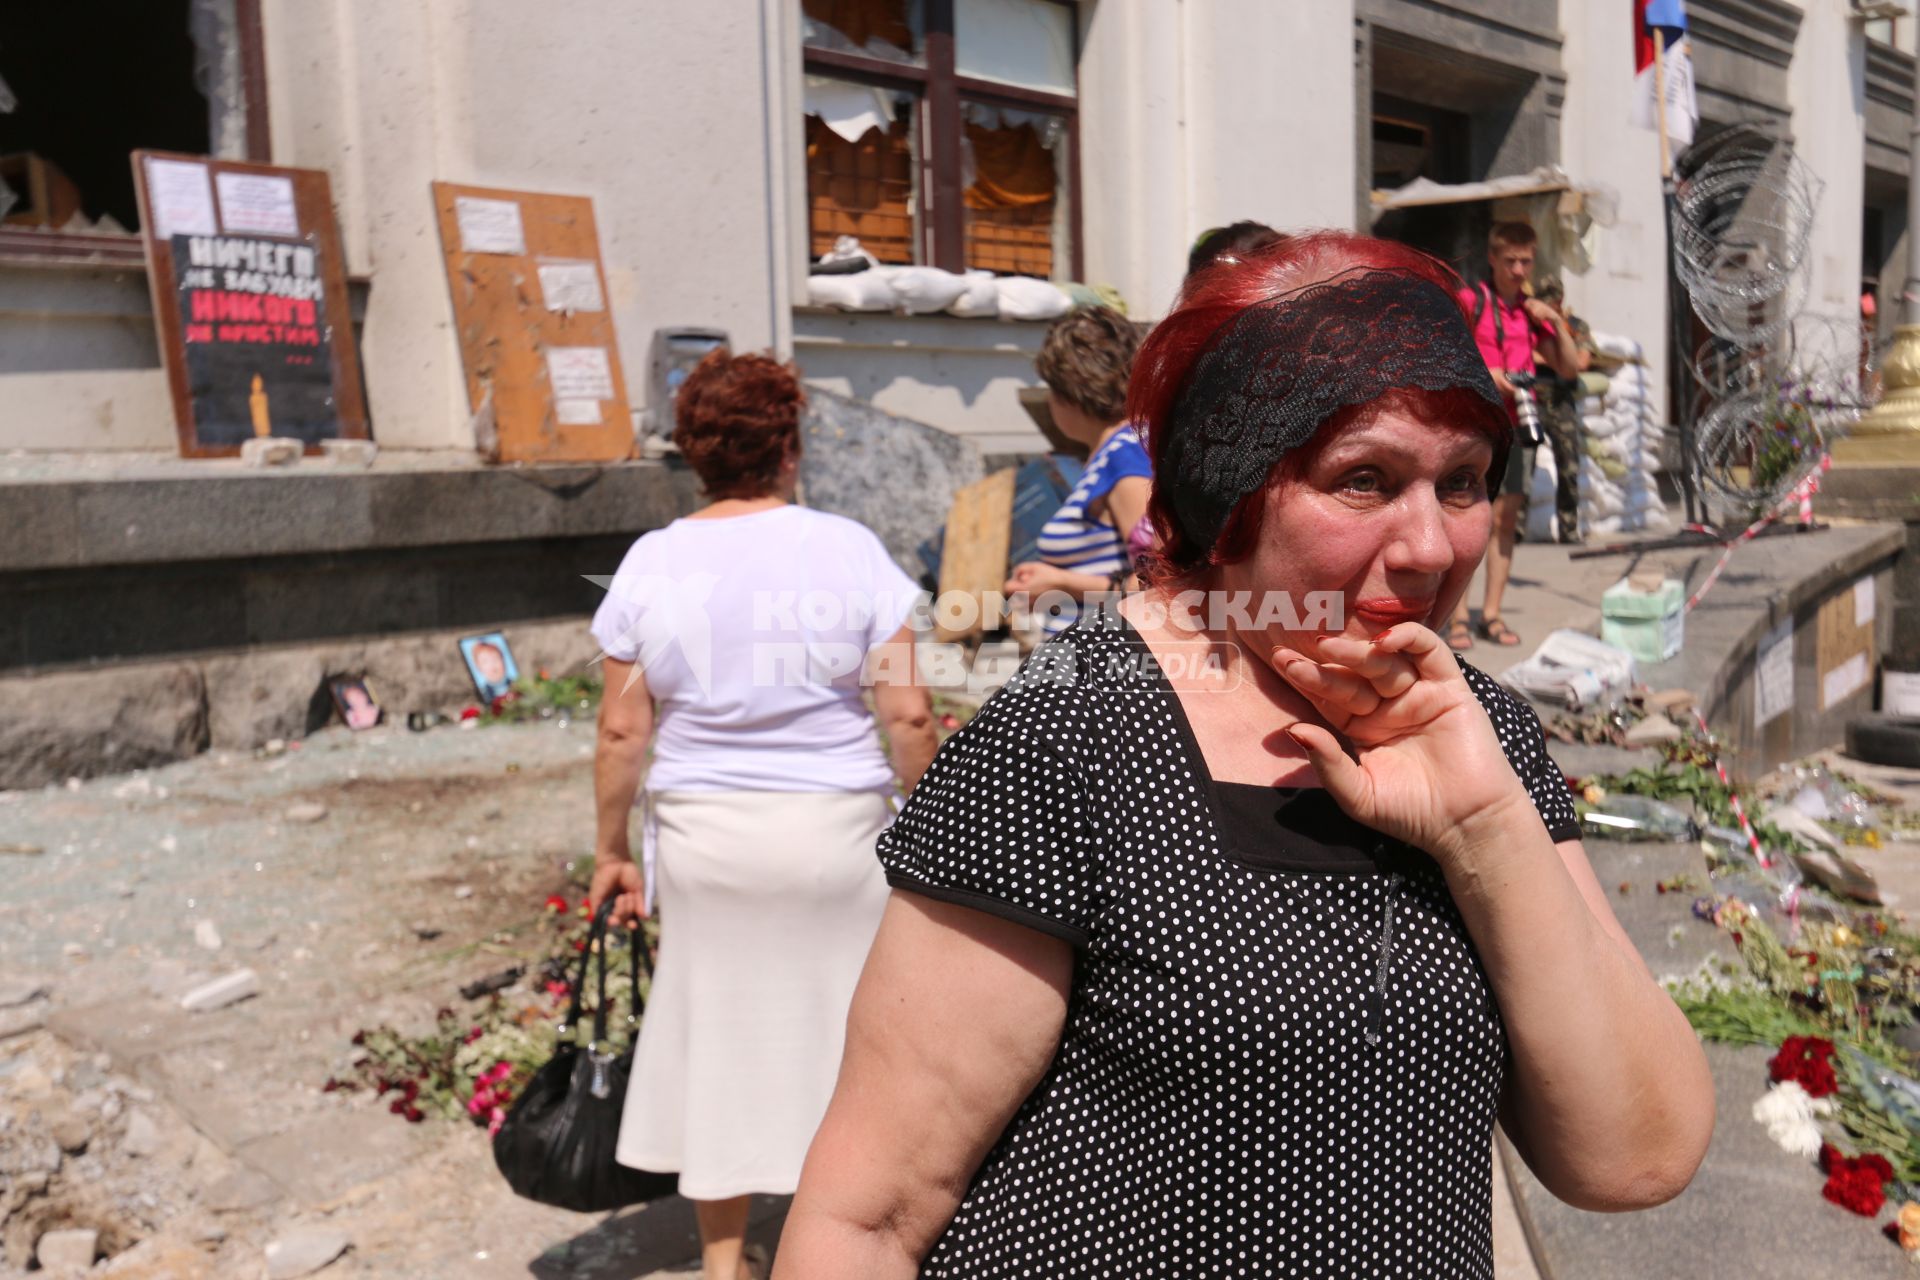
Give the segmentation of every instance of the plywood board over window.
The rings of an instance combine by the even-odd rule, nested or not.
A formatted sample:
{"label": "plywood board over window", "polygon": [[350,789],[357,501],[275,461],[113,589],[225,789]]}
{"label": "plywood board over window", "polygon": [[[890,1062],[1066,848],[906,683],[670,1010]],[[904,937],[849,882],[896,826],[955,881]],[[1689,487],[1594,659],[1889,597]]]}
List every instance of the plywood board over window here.
{"label": "plywood board over window", "polygon": [[1824,712],[1862,691],[1871,691],[1877,654],[1875,619],[1876,580],[1869,574],[1821,603],[1816,616],[1816,668],[1820,686],[1820,707]]}
{"label": "plywood board over window", "polygon": [[368,438],[369,428],[349,310],[344,262],[326,172],[135,150],[132,160],[158,338],[170,385],[181,454],[192,457],[234,455],[249,438],[271,436],[300,439],[312,454],[326,438]]}
{"label": "plywood board over window", "polygon": [[612,461],[632,456],[635,439],[602,268],[591,200],[587,198],[435,183],[433,190],[470,405],[483,428],[475,446],[492,461]]}

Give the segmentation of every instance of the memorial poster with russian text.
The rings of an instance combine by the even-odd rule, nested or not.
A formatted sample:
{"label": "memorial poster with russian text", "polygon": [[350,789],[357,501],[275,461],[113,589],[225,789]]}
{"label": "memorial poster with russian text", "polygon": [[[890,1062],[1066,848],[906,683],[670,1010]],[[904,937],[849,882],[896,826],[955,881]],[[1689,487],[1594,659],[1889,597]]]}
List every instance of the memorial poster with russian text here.
{"label": "memorial poster with russian text", "polygon": [[320,251],[313,238],[287,239],[252,236],[175,234],[171,243],[189,394],[197,437],[207,445],[237,445],[257,436],[292,437],[311,443],[341,435]]}

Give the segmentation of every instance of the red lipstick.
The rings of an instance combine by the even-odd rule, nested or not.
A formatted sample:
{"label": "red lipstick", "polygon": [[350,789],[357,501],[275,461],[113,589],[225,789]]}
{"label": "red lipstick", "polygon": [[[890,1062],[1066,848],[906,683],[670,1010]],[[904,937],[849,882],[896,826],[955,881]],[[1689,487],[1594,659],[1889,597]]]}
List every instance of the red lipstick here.
{"label": "red lipstick", "polygon": [[1390,626],[1403,622],[1424,620],[1431,611],[1434,603],[1432,598],[1415,601],[1405,600],[1394,597],[1383,597],[1357,601],[1353,606],[1353,613],[1367,622]]}

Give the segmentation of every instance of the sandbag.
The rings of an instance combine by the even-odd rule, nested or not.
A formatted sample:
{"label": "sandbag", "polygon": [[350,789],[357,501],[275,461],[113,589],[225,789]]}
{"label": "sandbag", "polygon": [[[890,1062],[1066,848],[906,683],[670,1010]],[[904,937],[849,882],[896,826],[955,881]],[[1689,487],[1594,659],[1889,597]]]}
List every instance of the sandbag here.
{"label": "sandbag", "polygon": [[888,282],[892,292],[894,308],[911,314],[927,314],[946,310],[967,291],[968,281],[964,276],[935,267],[914,266],[898,268],[891,272]]}
{"label": "sandbag", "polygon": [[1549,449],[1539,449],[1537,453],[1537,462],[1531,478],[1527,504],[1525,508],[1526,518],[1522,535],[1529,543],[1549,543],[1556,540],[1557,532],[1556,509],[1556,474]]}
{"label": "sandbag", "polygon": [[1051,283],[1030,277],[1011,276],[998,279],[996,285],[998,296],[998,314],[1002,319],[1041,321],[1053,319],[1065,314],[1072,305],[1067,294]]}
{"label": "sandbag", "polygon": [[960,294],[946,309],[950,314],[968,318],[995,318],[999,312],[999,299],[996,277],[989,271],[974,269],[963,273],[964,287]]}
{"label": "sandbag", "polygon": [[808,300],[812,305],[837,307],[852,311],[887,311],[894,307],[894,294],[888,279],[889,268],[878,268],[847,275],[813,275],[808,277]]}
{"label": "sandbag", "polygon": [[1640,343],[1629,337],[1601,333],[1596,331],[1591,334],[1591,340],[1595,351],[1612,359],[1632,361],[1640,361],[1645,353]]}

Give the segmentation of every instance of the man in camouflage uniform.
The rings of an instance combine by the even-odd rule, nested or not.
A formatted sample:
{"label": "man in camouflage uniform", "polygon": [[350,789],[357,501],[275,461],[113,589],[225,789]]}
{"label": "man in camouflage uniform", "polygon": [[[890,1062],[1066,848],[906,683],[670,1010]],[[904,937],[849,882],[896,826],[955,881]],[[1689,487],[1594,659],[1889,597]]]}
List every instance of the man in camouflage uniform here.
{"label": "man in camouflage uniform", "polygon": [[[1542,428],[1552,452],[1557,478],[1555,500],[1559,542],[1579,543],[1578,478],[1584,443],[1578,405],[1581,393],[1579,378],[1559,379],[1544,360],[1535,362],[1539,379]],[[1548,277],[1537,287],[1535,295],[1563,316],[1576,347],[1578,370],[1584,372],[1591,367],[1593,352],[1591,327],[1565,304],[1563,284],[1558,277]]]}

